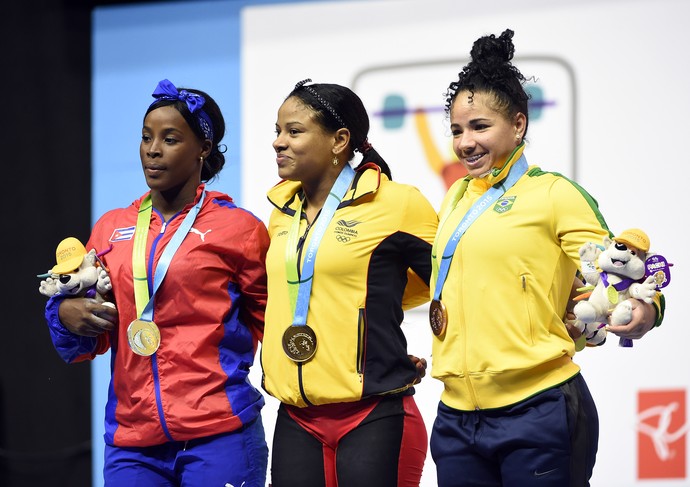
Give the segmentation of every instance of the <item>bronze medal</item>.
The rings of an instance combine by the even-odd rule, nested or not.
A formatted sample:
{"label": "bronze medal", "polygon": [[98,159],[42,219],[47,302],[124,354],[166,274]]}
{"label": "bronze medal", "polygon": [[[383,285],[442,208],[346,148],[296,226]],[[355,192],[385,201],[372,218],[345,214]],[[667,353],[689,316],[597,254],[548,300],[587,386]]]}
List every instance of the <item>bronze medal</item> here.
{"label": "bronze medal", "polygon": [[305,325],[300,326],[292,325],[285,330],[282,341],[284,351],[289,358],[295,362],[301,363],[310,360],[315,354],[317,345],[316,334],[309,326]]}
{"label": "bronze medal", "polygon": [[448,321],[447,311],[445,305],[439,300],[434,299],[431,302],[429,310],[429,320],[432,331],[435,335],[440,337],[445,333]]}
{"label": "bronze medal", "polygon": [[154,354],[159,347],[161,341],[160,332],[157,326],[154,322],[137,319],[132,321],[127,330],[127,334],[129,345],[134,353],[141,356],[150,356]]}

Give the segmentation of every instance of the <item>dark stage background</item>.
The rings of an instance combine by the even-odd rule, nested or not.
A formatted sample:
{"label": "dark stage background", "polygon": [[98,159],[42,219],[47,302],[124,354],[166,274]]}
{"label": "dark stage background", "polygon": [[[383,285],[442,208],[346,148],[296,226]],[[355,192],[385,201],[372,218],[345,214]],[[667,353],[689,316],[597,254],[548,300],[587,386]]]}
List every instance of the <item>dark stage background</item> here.
{"label": "dark stage background", "polygon": [[2,286],[3,319],[0,346],[0,487],[65,486],[91,486],[90,367],[87,363],[67,365],[58,357],[51,344],[43,316],[45,298],[37,292],[40,281],[36,275],[47,271],[54,264],[57,241],[70,235],[86,241],[90,231],[91,79],[91,10],[98,5],[135,2],[26,0],[3,2],[0,34],[3,62],[1,81],[2,145],[4,175],[2,179],[2,256],[4,274],[13,277]]}

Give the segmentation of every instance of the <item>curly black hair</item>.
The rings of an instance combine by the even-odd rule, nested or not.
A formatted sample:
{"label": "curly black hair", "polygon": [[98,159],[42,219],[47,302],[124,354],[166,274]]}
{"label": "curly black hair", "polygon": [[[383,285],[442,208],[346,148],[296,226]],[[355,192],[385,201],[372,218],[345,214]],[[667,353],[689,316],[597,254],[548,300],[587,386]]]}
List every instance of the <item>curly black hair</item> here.
{"label": "curly black hair", "polygon": [[493,108],[511,118],[519,112],[523,113],[526,118],[525,134],[527,129],[528,117],[528,103],[529,97],[522,86],[527,78],[511,63],[515,50],[512,40],[514,32],[507,28],[498,38],[493,34],[481,37],[475,41],[471,50],[471,60],[458,75],[458,80],[450,83],[446,93],[445,113],[449,114],[454,100],[459,92],[468,91],[470,102],[476,92],[486,93],[493,95]]}

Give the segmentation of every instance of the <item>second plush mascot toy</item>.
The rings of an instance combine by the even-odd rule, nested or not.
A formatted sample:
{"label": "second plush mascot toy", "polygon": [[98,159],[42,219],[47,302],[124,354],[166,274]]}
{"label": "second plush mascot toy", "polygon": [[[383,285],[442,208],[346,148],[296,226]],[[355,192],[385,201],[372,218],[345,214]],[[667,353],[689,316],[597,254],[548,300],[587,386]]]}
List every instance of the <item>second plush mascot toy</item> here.
{"label": "second plush mascot toy", "polygon": [[[593,243],[584,244],[580,250],[582,273],[588,286],[581,290],[592,292],[581,295],[582,299],[575,306],[576,326],[585,336],[587,345],[595,346],[603,344],[606,339],[606,325],[610,317],[610,325],[621,325],[629,323],[632,318],[632,304],[628,301],[630,297],[651,303],[659,287],[659,276],[648,272],[648,255],[650,248],[650,240],[646,233],[639,229],[634,228],[626,230],[612,240],[606,237],[603,242],[603,247]],[[622,339],[621,346],[631,346],[632,342]]]}

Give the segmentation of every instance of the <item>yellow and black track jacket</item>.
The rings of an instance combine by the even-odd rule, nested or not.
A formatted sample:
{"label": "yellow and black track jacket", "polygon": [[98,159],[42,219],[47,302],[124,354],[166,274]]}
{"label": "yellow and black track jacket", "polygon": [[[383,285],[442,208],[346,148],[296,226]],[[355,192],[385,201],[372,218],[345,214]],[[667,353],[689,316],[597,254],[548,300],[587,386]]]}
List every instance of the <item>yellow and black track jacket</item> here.
{"label": "yellow and black track jacket", "polygon": [[[317,352],[309,362],[296,363],[285,355],[282,345],[282,335],[293,322],[286,278],[286,248],[288,232],[301,194],[301,183],[282,181],[267,194],[275,208],[269,222],[270,247],[267,256],[268,298],[261,358],[264,390],[282,402],[299,407],[353,401],[372,396],[409,391],[416,375],[415,367],[408,357],[406,339],[400,327],[404,310],[421,305],[429,299],[430,258],[431,246],[437,227],[437,216],[432,206],[416,188],[390,181],[375,165],[369,164],[360,169],[327,228],[317,252],[307,322],[317,335]],[[301,248],[306,249],[311,235],[304,214],[300,226]],[[300,269],[303,255],[299,253]]]}

